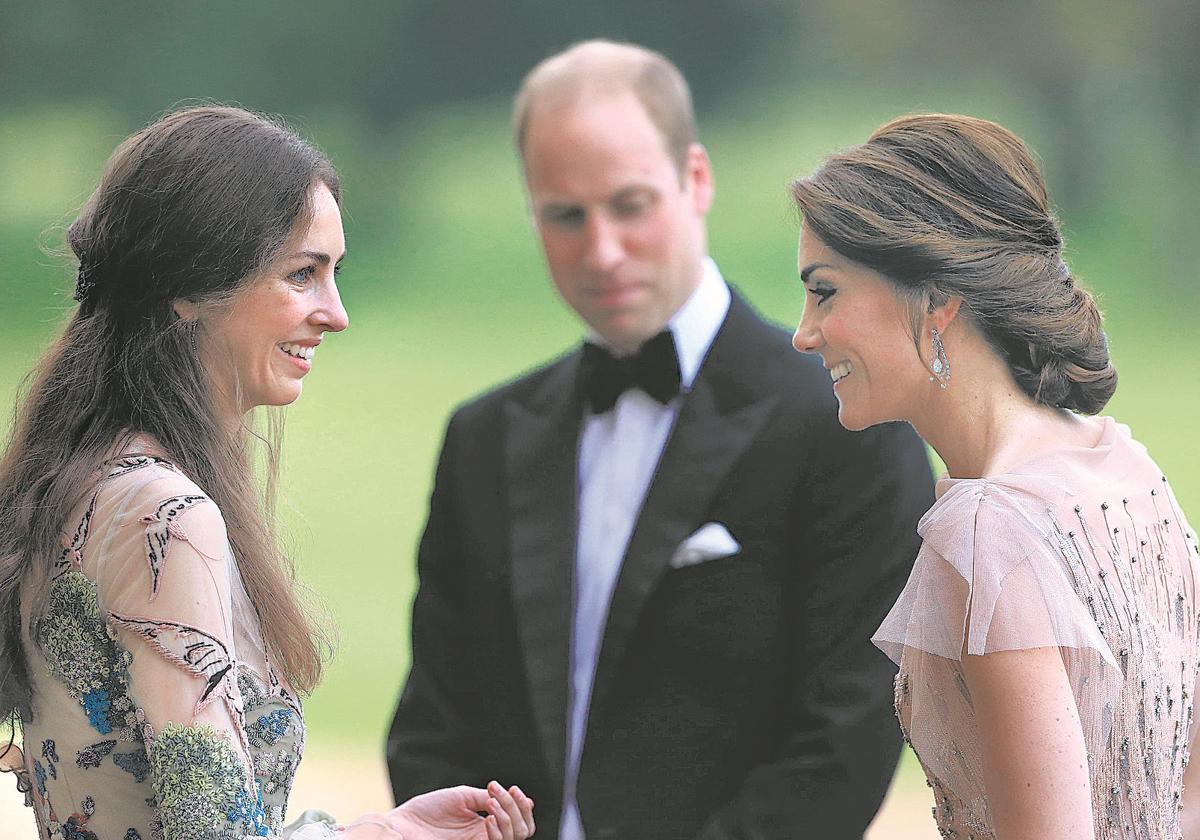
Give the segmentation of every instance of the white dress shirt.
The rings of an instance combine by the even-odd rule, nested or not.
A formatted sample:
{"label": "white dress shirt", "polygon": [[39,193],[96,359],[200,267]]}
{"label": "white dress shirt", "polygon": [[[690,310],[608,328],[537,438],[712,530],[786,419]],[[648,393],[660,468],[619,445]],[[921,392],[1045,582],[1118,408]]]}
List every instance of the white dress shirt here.
{"label": "white dress shirt", "polygon": [[[575,793],[594,676],[612,594],[636,520],[680,407],[680,396],[664,405],[639,389],[631,388],[622,394],[611,411],[585,417],[578,454],[578,520],[568,713],[568,737],[560,840],[585,840]],[[682,392],[689,390],[728,311],[732,295],[713,261],[706,257],[698,287],[668,323],[678,352]],[[603,344],[594,334],[588,340]]]}

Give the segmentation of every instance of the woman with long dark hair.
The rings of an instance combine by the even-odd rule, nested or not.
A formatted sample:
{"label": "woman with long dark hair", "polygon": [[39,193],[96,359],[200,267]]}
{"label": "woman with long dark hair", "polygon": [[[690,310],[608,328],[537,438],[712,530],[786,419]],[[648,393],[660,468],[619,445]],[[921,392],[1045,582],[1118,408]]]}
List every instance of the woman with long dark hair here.
{"label": "woman with long dark hair", "polygon": [[[295,401],[322,337],[349,325],[334,282],[344,250],[338,176],[322,154],[278,122],[240,109],[212,106],[177,110],[127,139],[112,156],[100,183],[67,235],[79,263],[75,295],[79,306],[30,379],[0,469],[0,714],[12,717],[23,733],[24,755],[16,768],[44,838],[149,840],[279,836],[309,839],[336,835],[326,818],[283,829],[283,816],[305,737],[299,696],[312,690],[320,679],[324,644],[296,591],[293,568],[275,540],[270,493],[277,473],[278,428],[267,437],[265,494],[253,476],[249,411]],[[465,787],[433,792],[335,831],[340,838],[524,838],[533,832],[532,804],[519,790],[492,783],[487,791]]]}
{"label": "woman with long dark hair", "polygon": [[1196,805],[1180,808],[1200,784],[1188,764],[1200,643],[1197,616],[1197,545],[1165,477],[1126,426],[1098,417],[1118,384],[1098,308],[1063,260],[1063,240],[1038,167],[1023,141],[993,122],[955,115],[917,115],[885,124],[865,143],[829,157],[816,173],[791,185],[802,219],[798,261],[807,303],[793,341],[798,350],[820,354],[832,377],[842,424],[853,430],[892,420],[909,421],[942,458],[950,474],[937,485],[937,500],[918,526],[924,542],[907,585],[874,640],[900,666],[894,696],[902,728],[920,760],[935,794],[934,816],[943,837],[1099,840],[1199,837]]}

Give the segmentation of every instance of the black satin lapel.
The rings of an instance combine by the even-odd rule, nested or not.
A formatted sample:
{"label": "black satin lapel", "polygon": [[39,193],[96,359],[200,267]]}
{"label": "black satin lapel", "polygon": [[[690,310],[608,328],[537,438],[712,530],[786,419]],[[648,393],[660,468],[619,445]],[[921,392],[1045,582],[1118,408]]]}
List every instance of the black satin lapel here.
{"label": "black satin lapel", "polygon": [[580,421],[571,382],[550,406],[531,407],[515,402],[506,405],[506,461],[509,504],[513,599],[535,721],[540,734],[551,778],[562,778],[565,759],[574,557],[576,541],[576,452]]}
{"label": "black satin lapel", "polygon": [[718,414],[711,384],[701,377],[684,403],[653,480],[627,550],[610,607],[593,689],[592,709],[603,702],[643,608],[676,547],[697,528],[704,524],[703,518],[717,489],[745,449],[749,446],[778,400],[773,396]]}

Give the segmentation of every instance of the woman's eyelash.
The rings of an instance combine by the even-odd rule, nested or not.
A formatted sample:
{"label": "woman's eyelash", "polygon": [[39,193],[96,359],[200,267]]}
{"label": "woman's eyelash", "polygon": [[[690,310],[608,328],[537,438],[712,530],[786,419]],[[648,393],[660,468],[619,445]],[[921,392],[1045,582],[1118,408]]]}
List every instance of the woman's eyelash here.
{"label": "woman's eyelash", "polygon": [[818,287],[811,289],[811,292],[819,298],[819,302],[823,302],[835,294],[836,290],[828,287]]}

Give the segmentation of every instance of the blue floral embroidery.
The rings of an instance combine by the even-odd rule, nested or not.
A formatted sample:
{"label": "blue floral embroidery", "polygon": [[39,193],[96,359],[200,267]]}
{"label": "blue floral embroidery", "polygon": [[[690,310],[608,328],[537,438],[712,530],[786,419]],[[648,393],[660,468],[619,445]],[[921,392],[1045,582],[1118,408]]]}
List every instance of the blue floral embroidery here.
{"label": "blue floral embroidery", "polygon": [[255,746],[265,745],[272,746],[287,733],[292,722],[293,712],[289,709],[284,708],[275,710],[261,716],[248,727],[247,736],[251,744]]}
{"label": "blue floral embroidery", "polygon": [[36,626],[36,638],[54,675],[77,700],[86,712],[90,723],[102,735],[117,731],[125,740],[142,740],[142,734],[128,692],[128,668],[133,656],[116,644],[99,612],[95,587],[80,571],[70,570],[57,577],[51,587],[47,607]]}
{"label": "blue floral embroidery", "polygon": [[45,768],[39,760],[34,759],[34,770],[38,792],[45,798],[46,793],[46,784],[47,773]]}
{"label": "blue floral embroidery", "polygon": [[83,699],[83,704],[88,716],[89,721],[94,728],[102,734],[109,734],[113,730],[107,718],[112,705],[107,689],[99,689],[86,694]]}
{"label": "blue floral embroidery", "polygon": [[137,830],[133,828],[129,828],[124,836],[123,840],[142,840],[141,836]]}
{"label": "blue floral embroidery", "polygon": [[246,790],[240,790],[237,795],[234,806],[227,814],[229,822],[241,825],[252,832],[253,836],[268,836],[269,832],[261,791],[257,795],[256,800],[252,800]]}
{"label": "blue floral embroidery", "polygon": [[140,783],[146,779],[150,772],[150,764],[147,754],[140,748],[137,752],[113,754],[113,763],[121,769],[133,775],[136,782]]}

